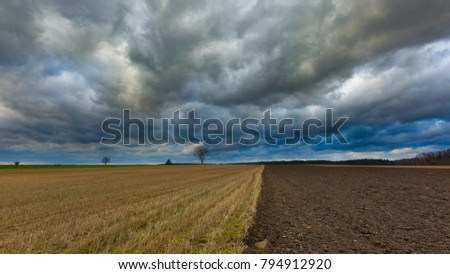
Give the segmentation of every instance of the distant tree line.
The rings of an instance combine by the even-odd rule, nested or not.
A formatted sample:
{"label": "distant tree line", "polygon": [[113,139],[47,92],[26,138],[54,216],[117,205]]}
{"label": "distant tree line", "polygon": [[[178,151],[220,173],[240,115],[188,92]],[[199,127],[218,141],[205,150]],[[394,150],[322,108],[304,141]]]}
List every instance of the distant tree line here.
{"label": "distant tree line", "polygon": [[[264,161],[256,162],[256,164],[263,164],[270,165],[283,164],[324,165],[384,165],[388,166],[399,165],[450,165],[450,149],[440,151],[420,153],[416,157],[397,160],[377,159],[366,159],[344,160],[340,161],[320,160],[302,160],[280,161]],[[240,163],[243,164],[255,164],[255,162],[251,163]]]}
{"label": "distant tree line", "polygon": [[440,151],[432,152],[427,152],[418,154],[416,157],[412,158],[397,160],[393,162],[397,165],[450,165],[450,149]]}
{"label": "distant tree line", "polygon": [[343,165],[393,165],[395,164],[391,161],[386,159],[356,159],[352,160],[332,161],[323,161],[319,160],[315,161],[307,161],[308,164],[322,164]]}
{"label": "distant tree line", "polygon": [[[395,163],[389,160],[385,159],[358,159],[354,160],[344,160],[340,161],[320,160],[302,160],[280,161],[266,161],[256,162],[259,164],[264,164],[268,165],[273,164],[294,164],[299,165],[297,164],[308,165],[394,165]],[[251,163],[243,163],[246,164],[253,164]]]}

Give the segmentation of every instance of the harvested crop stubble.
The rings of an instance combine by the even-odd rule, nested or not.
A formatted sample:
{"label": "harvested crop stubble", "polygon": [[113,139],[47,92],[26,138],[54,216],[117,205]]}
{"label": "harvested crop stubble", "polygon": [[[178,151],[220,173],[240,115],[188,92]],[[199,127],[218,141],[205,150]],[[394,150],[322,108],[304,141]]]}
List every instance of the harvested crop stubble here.
{"label": "harvested crop stubble", "polygon": [[245,247],[242,241],[252,220],[260,189],[263,166],[204,165],[206,166],[145,166],[100,168],[55,168],[0,171],[1,204],[0,211],[0,253],[240,253]]}

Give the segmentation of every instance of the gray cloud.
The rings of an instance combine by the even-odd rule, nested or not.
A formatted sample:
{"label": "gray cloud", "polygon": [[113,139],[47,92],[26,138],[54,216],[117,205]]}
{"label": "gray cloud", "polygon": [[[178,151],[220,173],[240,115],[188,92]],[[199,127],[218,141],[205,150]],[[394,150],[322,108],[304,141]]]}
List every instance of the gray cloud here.
{"label": "gray cloud", "polygon": [[130,58],[158,75],[157,81],[147,82],[149,92],[144,93],[142,103],[146,106],[158,106],[167,101],[181,103],[187,100],[198,100],[215,105],[228,106],[243,104],[267,107],[289,95],[301,96],[307,105],[309,98],[328,91],[324,87],[332,81],[339,81],[351,75],[354,68],[382,54],[405,47],[420,45],[447,36],[450,20],[448,13],[450,4],[442,1],[431,4],[424,1],[406,2],[379,1],[367,3],[363,1],[336,1],[334,6],[328,2],[306,1],[300,4],[287,2],[277,5],[272,2],[259,1],[245,13],[233,5],[218,8],[213,4],[203,4],[201,9],[193,5],[181,6],[168,6],[154,16],[163,20],[149,20],[145,26],[150,31],[130,48]]}
{"label": "gray cloud", "polygon": [[99,123],[106,117],[120,115],[121,108],[131,108],[135,113],[156,115],[165,114],[178,108],[198,107],[205,113],[214,113],[218,116],[260,116],[263,109],[272,108],[278,114],[305,117],[324,107],[335,107],[339,113],[351,116],[352,125],[402,123],[436,119],[450,120],[450,112],[447,108],[449,83],[448,72],[450,25],[450,2],[444,0],[358,1],[343,0],[325,1],[187,1],[47,1],[3,1],[0,5],[0,126],[3,147],[19,136],[25,140],[55,143],[96,143],[99,138]]}

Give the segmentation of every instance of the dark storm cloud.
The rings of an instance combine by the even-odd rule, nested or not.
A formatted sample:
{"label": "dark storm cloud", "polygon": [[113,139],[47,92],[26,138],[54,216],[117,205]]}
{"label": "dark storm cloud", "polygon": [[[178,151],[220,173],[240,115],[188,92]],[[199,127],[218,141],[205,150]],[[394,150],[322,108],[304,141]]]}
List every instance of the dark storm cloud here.
{"label": "dark storm cloud", "polygon": [[[230,4],[223,6],[195,1],[196,5],[187,2],[183,5],[172,2],[162,9],[155,9],[154,13],[149,5],[149,13],[154,15],[144,24],[146,31],[143,36],[131,37],[139,40],[131,44],[130,57],[135,62],[144,65],[158,76],[157,81],[147,83],[150,91],[143,95],[143,103],[150,105],[168,100],[199,100],[218,105],[256,104],[265,107],[287,96],[294,94],[305,94],[305,99],[326,91],[321,85],[333,80],[344,79],[352,73],[353,68],[383,53],[410,46],[420,45],[449,35],[450,23],[450,4],[445,1],[431,2],[419,1],[336,1],[334,6],[328,1],[281,2],[277,5],[270,1],[259,1],[247,12],[239,12],[240,8]],[[203,96],[212,92],[217,93],[212,96]]]}
{"label": "dark storm cloud", "polygon": [[[197,108],[205,117],[213,115],[221,118],[260,116],[265,109],[272,108],[276,115],[304,118],[326,107],[334,107],[337,114],[350,116],[349,125],[355,128],[370,128],[370,134],[376,135],[385,130],[386,136],[396,135],[388,125],[445,122],[450,119],[448,107],[450,80],[447,72],[450,67],[449,47],[450,29],[450,2],[443,0],[355,1],[345,0],[323,1],[58,1],[3,1],[0,5],[0,114],[1,146],[6,147],[18,140],[24,144],[45,143],[73,145],[97,143],[100,138],[100,123],[105,117],[121,115],[122,108],[130,108],[138,115],[166,115],[177,109]],[[393,148],[386,139],[377,139],[377,148]],[[353,132],[356,139],[354,148],[360,148],[358,134]]]}
{"label": "dark storm cloud", "polygon": [[0,68],[7,66],[23,65],[27,60],[27,53],[33,51],[33,47],[38,29],[33,23],[34,13],[34,5],[27,5],[18,1],[2,1],[0,9]]}

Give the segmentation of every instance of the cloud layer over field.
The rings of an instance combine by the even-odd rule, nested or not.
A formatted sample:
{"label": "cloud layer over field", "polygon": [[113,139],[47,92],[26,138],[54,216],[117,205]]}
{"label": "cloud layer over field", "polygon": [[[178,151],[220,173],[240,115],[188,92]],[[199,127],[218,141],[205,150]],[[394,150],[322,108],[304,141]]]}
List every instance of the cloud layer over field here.
{"label": "cloud layer over field", "polygon": [[2,1],[0,9],[0,162],[19,160],[30,162],[98,162],[103,154],[112,154],[113,161],[132,162],[153,162],[173,157],[183,161],[193,160],[188,148],[174,145],[135,147],[105,147],[98,144],[102,136],[101,121],[108,117],[120,117],[125,107],[139,117],[164,117],[178,109],[187,110],[195,108],[202,117],[259,117],[269,108],[277,118],[293,117],[299,120],[323,114],[325,108],[333,108],[336,115],[350,117],[344,128],[349,145],[295,146],[218,147],[214,156],[217,161],[323,158],[341,159],[367,157],[396,158],[415,155],[419,151],[444,148],[450,144],[450,2],[445,0],[352,1],[348,0],[263,1],[94,1]]}

